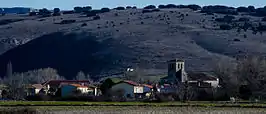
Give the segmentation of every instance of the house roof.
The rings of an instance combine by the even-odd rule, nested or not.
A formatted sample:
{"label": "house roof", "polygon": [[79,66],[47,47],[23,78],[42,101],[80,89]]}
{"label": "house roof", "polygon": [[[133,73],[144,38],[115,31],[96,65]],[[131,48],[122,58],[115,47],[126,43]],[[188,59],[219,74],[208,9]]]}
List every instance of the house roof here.
{"label": "house roof", "polygon": [[58,84],[58,85],[62,83],[90,83],[90,81],[88,80],[52,80],[45,82],[41,85],[52,84]]}
{"label": "house roof", "polygon": [[153,86],[151,85],[146,84],[142,84],[144,87],[153,88]]}
{"label": "house roof", "polygon": [[127,83],[134,86],[138,86],[139,84],[133,81],[126,80],[122,82]]}
{"label": "house roof", "polygon": [[43,85],[39,84],[34,84],[31,86],[37,89],[42,89],[43,87]]}
{"label": "house roof", "polygon": [[78,84],[70,84],[70,85],[80,88],[87,88],[89,87]]}
{"label": "house roof", "polygon": [[218,78],[211,74],[206,72],[187,72],[188,75],[188,79],[191,80],[215,80],[215,82]]}

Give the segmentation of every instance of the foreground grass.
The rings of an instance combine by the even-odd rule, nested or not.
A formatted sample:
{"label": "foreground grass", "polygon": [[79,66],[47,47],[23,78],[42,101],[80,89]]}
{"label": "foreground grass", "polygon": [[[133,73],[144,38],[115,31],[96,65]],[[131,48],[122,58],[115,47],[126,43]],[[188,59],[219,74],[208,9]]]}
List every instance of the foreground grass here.
{"label": "foreground grass", "polygon": [[266,108],[266,104],[262,103],[261,104],[257,103],[251,104],[253,103],[241,103],[237,104],[227,103],[220,103],[202,102],[190,102],[186,103],[178,102],[169,102],[157,103],[139,102],[84,102],[58,101],[2,101],[4,102],[0,102],[0,106],[4,107],[23,106],[138,106],[157,107],[188,107],[186,106],[193,107],[229,107],[248,108]]}

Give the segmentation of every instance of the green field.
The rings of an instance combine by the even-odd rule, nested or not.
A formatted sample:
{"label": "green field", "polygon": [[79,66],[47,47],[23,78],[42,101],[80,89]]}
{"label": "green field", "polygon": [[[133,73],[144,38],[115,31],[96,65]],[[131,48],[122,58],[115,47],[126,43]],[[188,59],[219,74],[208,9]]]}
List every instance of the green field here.
{"label": "green field", "polygon": [[206,102],[195,102],[197,101],[185,103],[179,102],[173,102],[155,103],[137,102],[80,102],[62,101],[2,101],[4,102],[0,102],[0,106],[3,107],[23,106],[137,106],[156,107],[188,107],[186,106],[193,107],[228,107],[247,108],[266,108],[266,104],[260,103],[237,103],[235,104],[222,102],[218,103]]}

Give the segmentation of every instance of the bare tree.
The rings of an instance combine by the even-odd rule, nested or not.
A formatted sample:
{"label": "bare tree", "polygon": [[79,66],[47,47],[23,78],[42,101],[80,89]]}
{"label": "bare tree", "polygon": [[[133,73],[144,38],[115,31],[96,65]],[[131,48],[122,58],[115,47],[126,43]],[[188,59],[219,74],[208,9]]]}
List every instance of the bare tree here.
{"label": "bare tree", "polygon": [[85,75],[85,73],[81,71],[80,72],[79,71],[74,79],[75,80],[89,80],[92,84],[93,81],[88,73],[88,75]]}
{"label": "bare tree", "polygon": [[266,70],[265,72],[266,66],[266,61],[265,59],[254,56],[248,56],[245,58],[241,59],[237,66],[236,73],[240,78],[242,86],[243,85],[248,85],[248,86],[252,93],[252,96],[257,97],[262,96],[266,93],[262,92],[262,91],[266,89],[264,83],[266,80]]}
{"label": "bare tree", "polygon": [[181,101],[184,102],[192,100],[196,95],[196,90],[195,92],[196,87],[195,87],[191,85],[190,86],[188,82],[181,83],[183,82],[178,82],[175,86],[177,93],[176,93]]}
{"label": "bare tree", "polygon": [[7,77],[11,77],[13,72],[12,67],[12,63],[10,62],[8,62],[7,66],[6,75]]}
{"label": "bare tree", "polygon": [[6,86],[8,86],[8,90],[7,90],[9,94],[10,97],[14,99],[20,99],[24,98],[23,80],[24,80],[21,74],[16,73],[14,74],[13,75],[9,77],[5,77],[3,81]]}
{"label": "bare tree", "polygon": [[236,64],[232,63],[234,62],[229,63],[227,60],[221,59],[221,60],[217,62],[216,66],[214,67],[214,71],[215,75],[219,78],[219,84],[226,93],[227,95],[232,96],[237,96],[239,92],[238,93],[239,87],[239,79],[235,73],[236,68]]}

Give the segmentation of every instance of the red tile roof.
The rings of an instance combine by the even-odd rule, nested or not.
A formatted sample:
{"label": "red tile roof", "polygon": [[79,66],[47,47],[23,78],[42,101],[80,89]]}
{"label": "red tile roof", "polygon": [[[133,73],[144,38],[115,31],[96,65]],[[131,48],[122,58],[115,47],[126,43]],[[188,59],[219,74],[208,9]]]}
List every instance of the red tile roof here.
{"label": "red tile roof", "polygon": [[126,80],[122,82],[127,83],[131,85],[138,86],[139,84],[133,81]]}
{"label": "red tile roof", "polygon": [[144,87],[153,88],[153,86],[151,85],[146,84],[142,84]]}
{"label": "red tile roof", "polygon": [[78,84],[70,84],[70,85],[80,88],[87,88],[89,87]]}

